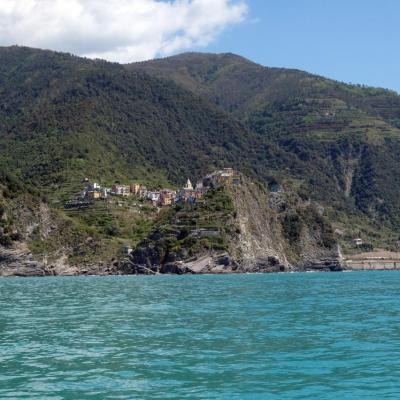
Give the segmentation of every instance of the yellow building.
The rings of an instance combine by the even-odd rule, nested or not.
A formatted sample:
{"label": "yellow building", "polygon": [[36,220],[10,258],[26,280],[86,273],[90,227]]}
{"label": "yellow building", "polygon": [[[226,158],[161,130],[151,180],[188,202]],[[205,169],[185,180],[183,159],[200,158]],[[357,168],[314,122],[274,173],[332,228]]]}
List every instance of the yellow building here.
{"label": "yellow building", "polygon": [[140,184],[136,183],[132,183],[130,186],[130,192],[135,195],[138,195],[141,187]]}
{"label": "yellow building", "polygon": [[87,191],[87,195],[86,193],[88,199],[93,200],[100,199],[102,196],[101,192],[97,191],[89,191],[88,193]]}
{"label": "yellow building", "polygon": [[173,201],[174,200],[170,197],[163,197],[161,198],[160,199],[160,205],[163,206],[167,206],[172,205]]}
{"label": "yellow building", "polygon": [[173,204],[175,199],[176,192],[166,189],[165,189],[160,192],[160,196],[159,203],[161,206],[169,206]]}

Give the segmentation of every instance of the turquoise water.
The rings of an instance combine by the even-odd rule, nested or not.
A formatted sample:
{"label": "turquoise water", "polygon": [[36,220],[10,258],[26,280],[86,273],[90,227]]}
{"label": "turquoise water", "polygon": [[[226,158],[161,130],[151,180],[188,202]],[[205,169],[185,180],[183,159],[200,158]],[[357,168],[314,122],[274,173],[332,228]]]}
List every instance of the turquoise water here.
{"label": "turquoise water", "polygon": [[380,272],[206,276],[158,276],[25,278],[0,279],[0,399],[275,399],[400,399],[400,272]]}

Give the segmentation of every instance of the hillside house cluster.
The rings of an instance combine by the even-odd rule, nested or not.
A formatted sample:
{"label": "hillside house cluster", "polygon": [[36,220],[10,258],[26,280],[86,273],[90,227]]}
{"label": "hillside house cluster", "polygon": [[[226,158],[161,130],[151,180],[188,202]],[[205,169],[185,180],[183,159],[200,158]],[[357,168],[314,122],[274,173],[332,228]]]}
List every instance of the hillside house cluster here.
{"label": "hillside house cluster", "polygon": [[82,193],[82,199],[91,201],[96,200],[108,198],[107,197],[110,189],[104,188],[101,187],[100,184],[93,182],[95,183],[87,183],[87,184]]}
{"label": "hillside house cluster", "polygon": [[105,200],[110,196],[115,196],[128,197],[133,196],[151,201],[154,206],[168,206],[175,203],[176,195],[176,191],[168,189],[164,189],[156,191],[149,190],[144,186],[137,183],[133,183],[129,185],[118,184],[114,184],[109,188],[103,187],[98,183],[90,183],[85,180],[87,184],[78,200],[83,200],[91,202],[98,200]]}
{"label": "hillside house cluster", "polygon": [[165,188],[161,190],[148,190],[145,186],[138,183],[132,183],[129,185],[117,184],[113,184],[111,188],[103,187],[98,183],[90,183],[88,179],[83,180],[86,184],[81,196],[77,199],[66,203],[66,208],[73,208],[74,202],[83,202],[92,203],[97,200],[105,200],[110,196],[117,196],[126,197],[133,196],[147,200],[154,206],[164,207],[176,204],[190,204],[201,203],[204,196],[209,189],[218,187],[222,185],[240,185],[240,178],[232,168],[225,168],[207,175],[198,181],[195,188],[189,178],[185,186],[177,191]]}
{"label": "hillside house cluster", "polygon": [[118,184],[114,184],[109,188],[101,187],[101,185],[97,183],[88,183],[82,194],[82,198],[90,200],[104,200],[108,198],[108,196],[115,196],[128,197],[133,196],[151,201],[154,206],[166,206],[174,203],[176,196],[176,192],[169,189],[165,189],[157,191],[153,191],[149,190],[144,186],[137,183],[133,183],[129,185]]}
{"label": "hillside house cluster", "polygon": [[190,203],[188,204],[193,204],[201,200],[205,193],[202,186],[200,182],[197,183],[196,187],[193,187],[193,185],[189,178],[186,183],[185,187],[179,190],[177,195],[175,199],[175,203],[181,204]]}
{"label": "hillside house cluster", "polygon": [[216,188],[223,185],[232,186],[237,186],[241,184],[240,176],[231,168],[223,168],[225,169],[215,171],[212,173],[207,175],[202,179],[202,183],[205,188]]}
{"label": "hillside house cluster", "polygon": [[192,204],[197,203],[201,203],[202,199],[209,189],[216,188],[226,185],[227,186],[237,186],[241,184],[240,176],[231,168],[224,168],[224,169],[215,171],[212,173],[205,176],[197,182],[196,187],[194,188],[189,178],[187,181],[186,186],[179,191],[176,200],[177,203],[187,203]]}

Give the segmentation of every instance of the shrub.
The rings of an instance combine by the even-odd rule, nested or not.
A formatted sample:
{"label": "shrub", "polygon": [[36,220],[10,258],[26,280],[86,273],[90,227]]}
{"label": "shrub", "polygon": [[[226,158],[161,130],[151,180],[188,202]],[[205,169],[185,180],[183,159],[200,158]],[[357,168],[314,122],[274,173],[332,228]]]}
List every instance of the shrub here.
{"label": "shrub", "polygon": [[11,240],[10,236],[6,235],[1,235],[0,238],[0,244],[4,246],[11,246],[12,244],[12,238]]}

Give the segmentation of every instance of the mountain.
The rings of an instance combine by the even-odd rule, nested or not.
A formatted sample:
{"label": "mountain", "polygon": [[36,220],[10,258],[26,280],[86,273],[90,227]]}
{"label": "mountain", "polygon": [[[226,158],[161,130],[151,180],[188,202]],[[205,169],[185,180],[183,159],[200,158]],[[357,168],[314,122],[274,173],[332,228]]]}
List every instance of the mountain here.
{"label": "mountain", "polygon": [[128,70],[142,70],[154,76],[172,81],[209,101],[239,119],[267,148],[278,148],[284,162],[284,167],[267,161],[271,167],[271,174],[281,177],[295,179],[303,192],[337,210],[343,209],[348,214],[359,212],[371,218],[398,228],[400,223],[400,204],[398,200],[400,193],[400,145],[400,96],[388,90],[345,84],[301,71],[291,69],[263,67],[234,54],[212,54],[188,53],[172,57],[128,65]]}
{"label": "mountain", "polygon": [[[14,46],[0,48],[0,171],[1,240],[0,265],[4,259],[11,265],[18,264],[14,251],[20,259],[34,260],[43,274],[93,272],[101,263],[104,274],[113,259],[118,258],[123,243],[135,247],[150,239],[164,217],[164,212],[132,200],[98,203],[86,210],[65,210],[62,204],[81,193],[86,179],[108,186],[136,181],[155,189],[166,187],[179,188],[189,177],[195,180],[217,168],[232,167],[262,188],[245,201],[258,206],[262,226],[268,224],[265,202],[269,202],[267,192],[279,187],[305,207],[291,207],[287,218],[273,224],[282,231],[277,237],[287,244],[280,258],[298,262],[307,252],[304,240],[317,218],[313,211],[302,213],[308,204],[324,217],[323,227],[330,225],[337,232],[331,247],[339,241],[346,251],[354,251],[350,239],[359,235],[371,246],[390,247],[395,242],[400,221],[400,176],[400,102],[398,94],[386,90],[348,85],[300,71],[263,67],[233,54],[212,55],[192,53],[149,62],[124,65],[82,58],[67,54]],[[241,208],[237,203],[225,221],[235,221]],[[243,220],[253,218],[251,206],[244,206]],[[253,232],[259,243],[266,243],[261,231]],[[238,242],[227,238],[227,246],[240,247]],[[211,220],[216,217],[205,208],[205,219]],[[301,225],[304,235],[292,235]],[[315,251],[324,245],[316,239]],[[290,258],[295,251],[297,259]]]}
{"label": "mountain", "polygon": [[[1,234],[4,245],[22,240],[33,254],[42,257],[47,264],[53,265],[66,258],[69,263],[98,262],[111,259],[127,241],[133,245],[147,233],[155,217],[153,209],[143,212],[133,205],[121,210],[116,204],[109,207],[96,206],[86,212],[65,211],[62,203],[77,196],[83,190],[85,177],[109,187],[114,183],[129,183],[135,180],[154,188],[179,186],[190,176],[194,179],[218,167],[231,166],[256,176],[258,138],[237,119],[198,96],[172,83],[152,77],[142,71],[130,72],[123,66],[98,60],[93,61],[66,54],[14,46],[0,48],[0,168],[21,185],[16,200],[8,197],[9,188],[7,183],[0,187],[0,195],[8,218],[2,216],[5,225],[11,225],[13,234],[4,229]],[[35,218],[33,228],[24,210],[27,203]],[[27,199],[28,188],[36,188],[36,194]],[[268,169],[259,164],[263,176],[267,177]],[[54,220],[54,227],[49,234],[48,220]],[[23,221],[20,226],[14,226],[11,221]]]}
{"label": "mountain", "polygon": [[[331,101],[337,99],[362,110],[374,116],[382,118],[400,127],[400,97],[394,92],[389,90],[346,84],[298,70],[282,68],[271,68],[262,66],[235,54],[184,53],[180,55],[131,64],[126,67],[132,70],[141,69],[150,74],[171,80],[191,91],[206,97],[226,110],[244,118],[268,105],[278,102],[283,102],[289,99],[308,97],[311,99],[321,97]],[[320,105],[322,110],[329,109],[328,104]]]}
{"label": "mountain", "polygon": [[182,183],[188,174],[192,176],[219,165],[232,163],[242,165],[244,169],[251,164],[243,150],[255,148],[256,137],[236,119],[227,113],[217,109],[208,102],[174,84],[150,76],[140,71],[132,73],[120,65],[99,61],[92,61],[65,54],[18,47],[0,48],[0,144],[3,150],[0,157],[0,165],[6,165],[15,170],[22,179],[43,185],[62,185],[69,182],[77,175],[80,179],[86,176],[101,179],[158,176],[158,181]]}

